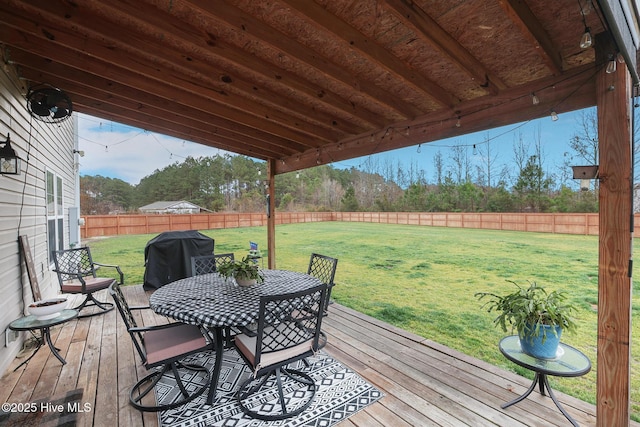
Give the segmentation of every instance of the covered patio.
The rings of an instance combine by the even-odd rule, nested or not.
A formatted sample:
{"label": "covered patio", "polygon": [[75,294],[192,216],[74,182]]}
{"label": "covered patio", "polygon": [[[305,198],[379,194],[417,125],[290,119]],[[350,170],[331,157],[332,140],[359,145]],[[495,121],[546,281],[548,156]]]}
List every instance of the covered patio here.
{"label": "covered patio", "polygon": [[[412,334],[337,304],[333,304],[322,326],[329,338],[325,351],[347,365],[385,394],[383,398],[338,425],[343,426],[506,426],[566,426],[568,422],[549,398],[536,392],[520,403],[503,410],[500,405],[522,394],[530,384],[531,380],[465,355],[437,343],[437,337],[430,339]],[[79,402],[90,404],[90,410],[77,414],[78,426],[157,427],[157,414],[139,412],[129,404],[128,395],[131,386],[144,371],[137,362],[137,355],[117,313],[113,311],[106,315],[76,320],[55,328],[52,332],[55,344],[69,363],[63,366],[46,348],[39,352],[28,364],[14,372],[9,371],[3,377],[0,399],[4,402],[35,402],[41,399],[50,402],[74,390],[83,389]],[[596,426],[596,407],[560,392],[555,393],[565,409],[582,426]],[[144,305],[150,296],[139,284],[123,288],[132,305]],[[152,314],[140,319],[146,326],[166,322],[166,318]],[[17,358],[9,369],[14,369],[24,358]]]}
{"label": "covered patio", "polygon": [[[268,266],[277,266],[275,175],[547,116],[554,120],[561,113],[597,105],[600,160],[600,228],[597,426],[620,426],[629,424],[629,401],[632,252],[632,176],[631,102],[633,85],[637,84],[638,18],[637,2],[624,0],[463,0],[448,2],[396,0],[370,1],[335,0],[211,1],[190,0],[98,1],[3,0],[0,4],[0,41],[3,49],[4,73],[17,83],[14,91],[24,95],[43,82],[65,90],[77,111],[264,160],[268,165],[265,183],[269,216]],[[520,406],[504,412],[494,409],[508,387],[522,388],[513,377],[499,370],[465,383],[459,376],[494,369],[443,350],[427,341],[405,339],[406,352],[375,353],[371,363],[405,363],[402,359],[426,351],[470,369],[455,369],[452,378],[461,380],[450,395],[438,388],[432,400],[399,390],[397,409],[358,416],[401,415],[404,405],[443,415],[437,422],[453,424],[450,420],[503,420],[511,426],[530,416]],[[118,379],[131,377],[135,361],[131,352],[115,353],[117,329],[111,315],[95,322],[100,334],[86,334],[94,323],[72,322],[76,329],[62,328],[61,342],[84,349],[82,359],[74,351],[69,366],[79,366],[80,377],[68,367],[41,370],[17,381],[19,394],[79,384],[91,394],[103,386],[110,390],[99,400],[94,414],[97,424],[110,419],[115,403],[111,396],[125,392]],[[374,346],[363,338],[336,333],[330,350],[348,355]],[[31,141],[31,122],[25,118],[14,123],[9,105],[6,127],[19,135],[24,150]],[[405,373],[421,366],[416,387],[427,387],[432,369],[412,360]],[[76,162],[78,150],[50,151],[42,157],[60,155],[63,164]],[[123,403],[117,408],[124,425],[140,416]],[[397,378],[392,375],[381,378],[386,390],[395,390]],[[355,356],[365,377],[375,369]],[[82,368],[86,365],[113,370],[100,381],[99,370]],[[12,265],[11,285],[20,281],[19,267]],[[580,421],[593,422],[594,412],[575,415]],[[88,345],[81,337],[103,340]],[[326,321],[333,330],[338,318]],[[14,247],[13,235],[4,244]],[[46,259],[46,248],[37,255]]]}

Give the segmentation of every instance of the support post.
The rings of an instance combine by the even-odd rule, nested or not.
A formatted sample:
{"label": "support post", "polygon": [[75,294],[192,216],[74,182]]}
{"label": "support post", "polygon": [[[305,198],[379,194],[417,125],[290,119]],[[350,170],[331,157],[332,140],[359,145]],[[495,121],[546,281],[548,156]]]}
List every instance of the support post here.
{"label": "support post", "polygon": [[630,414],[630,355],[631,333],[631,286],[632,232],[631,228],[632,214],[632,182],[631,93],[631,76],[625,65],[617,63],[617,70],[611,74],[605,71],[606,64],[618,51],[608,34],[602,33],[596,37],[596,62],[599,68],[596,85],[599,149],[599,177],[600,181],[599,204],[598,326],[597,355],[597,427],[628,426]]}
{"label": "support post", "polygon": [[267,201],[268,205],[266,211],[270,213],[267,218],[267,236],[268,258],[268,269],[275,269],[276,267],[275,257],[276,253],[275,236],[275,174],[275,159],[269,159],[267,162],[267,182],[268,186],[267,193],[268,194]]}

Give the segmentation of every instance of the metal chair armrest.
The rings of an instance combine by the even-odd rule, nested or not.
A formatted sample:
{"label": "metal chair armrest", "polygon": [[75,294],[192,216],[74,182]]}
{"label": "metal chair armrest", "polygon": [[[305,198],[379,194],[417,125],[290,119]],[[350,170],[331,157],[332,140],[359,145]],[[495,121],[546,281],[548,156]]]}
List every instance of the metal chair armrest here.
{"label": "metal chair armrest", "polygon": [[[61,270],[54,269],[53,271],[59,274],[59,278],[61,274],[62,274],[70,276],[77,276],[77,278],[81,284],[82,288],[82,293],[86,293],[86,283],[83,277],[82,273],[81,273],[74,271],[69,271],[69,272]],[[62,282],[59,284],[62,285]]]}
{"label": "metal chair armrest", "polygon": [[123,273],[118,265],[113,265],[94,262],[93,263],[92,267],[95,268],[94,266],[104,267],[111,268],[115,268],[117,271],[119,275],[120,279],[120,284],[124,284],[124,277]]}
{"label": "metal chair armrest", "polygon": [[176,322],[167,324],[160,325],[156,325],[144,327],[134,327],[129,329],[129,332],[144,332],[156,330],[165,329],[182,325],[182,323]]}

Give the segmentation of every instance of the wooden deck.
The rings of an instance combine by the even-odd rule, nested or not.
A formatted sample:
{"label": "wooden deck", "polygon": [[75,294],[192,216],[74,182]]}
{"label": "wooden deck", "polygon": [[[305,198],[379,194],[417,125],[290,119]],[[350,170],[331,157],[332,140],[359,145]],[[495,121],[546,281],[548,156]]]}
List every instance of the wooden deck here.
{"label": "wooden deck", "polygon": [[[519,376],[361,314],[334,303],[322,326],[330,339],[325,351],[343,362],[385,393],[381,400],[342,422],[340,426],[510,426],[565,426],[569,424],[550,399],[535,392],[524,401],[505,410],[500,409],[500,404],[513,399],[525,391],[531,380]],[[117,312],[113,310],[105,315],[75,320],[52,329],[52,338],[67,362],[63,367],[45,346],[28,364],[17,371],[12,371],[24,358],[18,357],[3,376],[0,397],[1,402],[33,402],[40,399],[53,400],[74,389],[83,388],[82,403],[89,403],[90,410],[79,415],[78,426],[157,426],[157,415],[142,414],[128,404],[128,391],[138,375],[144,372]],[[595,406],[557,392],[555,393],[566,409],[582,426],[595,426]],[[123,287],[130,305],[144,305],[149,297],[139,285]],[[150,311],[142,320],[144,324],[167,322]],[[100,299],[108,300],[105,292]]]}

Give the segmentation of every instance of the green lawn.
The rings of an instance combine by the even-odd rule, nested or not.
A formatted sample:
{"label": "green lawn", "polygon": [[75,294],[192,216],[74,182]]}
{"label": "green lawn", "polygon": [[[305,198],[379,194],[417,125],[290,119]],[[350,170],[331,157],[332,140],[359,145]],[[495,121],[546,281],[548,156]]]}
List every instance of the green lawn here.
{"label": "green lawn", "polygon": [[[551,290],[565,290],[578,308],[578,333],[563,336],[563,341],[583,351],[592,360],[593,370],[582,378],[551,378],[552,387],[595,404],[596,382],[596,364],[598,237],[482,230],[361,223],[325,222],[281,225],[276,228],[276,268],[306,271],[310,253],[316,252],[339,258],[332,296],[337,302],[463,352],[531,378],[530,373],[506,361],[497,348],[497,343],[504,334],[493,326],[493,315],[484,311],[473,293],[480,291],[502,292],[512,289],[509,279],[524,284],[533,280]],[[95,261],[119,264],[124,271],[126,284],[142,284],[144,268],[144,246],[154,235],[136,235],[96,239],[89,242]],[[237,258],[248,253],[249,241],[256,241],[266,256],[266,227],[202,231],[215,239],[215,252],[234,252]],[[640,420],[640,294],[634,290],[633,305],[632,372],[632,414],[634,420]]]}

